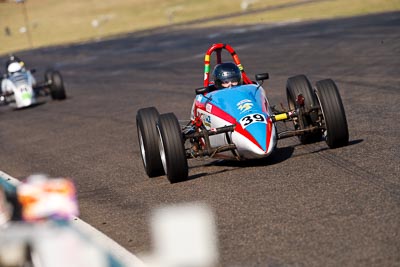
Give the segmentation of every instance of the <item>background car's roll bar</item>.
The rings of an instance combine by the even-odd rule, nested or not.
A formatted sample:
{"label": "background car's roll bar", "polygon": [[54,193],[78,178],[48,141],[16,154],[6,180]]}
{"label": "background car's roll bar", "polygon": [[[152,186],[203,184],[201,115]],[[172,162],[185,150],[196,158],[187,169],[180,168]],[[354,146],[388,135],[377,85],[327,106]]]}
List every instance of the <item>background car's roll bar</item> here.
{"label": "background car's roll bar", "polygon": [[221,64],[222,62],[221,53],[222,49],[224,49],[230,53],[233,59],[234,63],[238,66],[242,73],[242,77],[244,85],[245,84],[252,84],[252,82],[248,77],[245,72],[243,67],[241,64],[238,56],[234,50],[229,44],[217,43],[218,44],[213,44],[207,51],[205,55],[204,65],[204,87],[205,87],[209,86],[210,72],[210,62],[211,54],[216,51],[216,64]]}

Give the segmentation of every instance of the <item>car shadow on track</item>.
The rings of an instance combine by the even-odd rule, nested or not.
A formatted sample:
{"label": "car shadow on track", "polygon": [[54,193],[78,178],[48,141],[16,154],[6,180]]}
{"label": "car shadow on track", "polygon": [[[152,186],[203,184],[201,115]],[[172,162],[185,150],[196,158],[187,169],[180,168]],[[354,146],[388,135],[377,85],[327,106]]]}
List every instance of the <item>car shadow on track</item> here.
{"label": "car shadow on track", "polygon": [[[306,154],[314,153],[318,153],[330,149],[327,147],[321,147],[317,144],[320,142],[315,142],[317,143],[307,145],[299,144],[277,148],[275,150],[271,155],[265,158],[260,159],[248,160],[244,161],[224,160],[216,160],[202,165],[189,167],[193,169],[201,167],[210,167],[214,166],[227,167],[216,171],[205,172],[194,174],[189,176],[187,180],[192,180],[206,176],[218,174],[235,170],[241,168],[263,166],[272,165],[281,163],[292,157],[293,154],[296,147],[301,146],[308,146],[310,149],[303,154],[296,155],[296,157]],[[364,141],[363,139],[350,140],[347,146],[355,145]]]}
{"label": "car shadow on track", "polygon": [[[306,155],[313,154],[317,154],[326,151],[335,150],[339,150],[343,148],[345,148],[344,147],[340,147],[332,149],[327,146],[322,140],[321,142],[317,142],[308,144],[300,144],[294,145],[293,148],[300,147],[304,148],[299,150],[302,152],[299,152],[292,156],[293,157],[300,157]],[[364,141],[363,139],[356,139],[349,141],[349,142],[345,147],[350,146],[356,145]]]}
{"label": "car shadow on track", "polygon": [[249,160],[242,161],[228,160],[216,160],[212,162],[207,163],[201,166],[194,166],[189,169],[201,167],[209,167],[216,166],[227,167],[231,168],[224,168],[220,170],[215,171],[205,172],[194,174],[189,176],[187,180],[192,180],[206,176],[211,175],[218,174],[226,172],[233,171],[240,168],[252,167],[263,166],[278,164],[290,158],[294,151],[294,147],[290,146],[288,147],[276,148],[274,152],[266,158]]}
{"label": "car shadow on track", "polygon": [[353,140],[349,141],[348,146],[355,145],[360,143],[364,141],[364,139],[355,139],[357,140]]}
{"label": "car shadow on track", "polygon": [[286,147],[276,148],[274,152],[267,157],[266,158],[241,161],[225,160],[214,162],[214,165],[221,166],[247,167],[264,166],[268,165],[272,165],[280,163],[286,160],[291,157],[294,151],[294,147],[290,146]]}
{"label": "car shadow on track", "polygon": [[[194,174],[189,176],[187,180],[192,180],[203,177],[222,173],[226,172],[233,171],[240,168],[252,167],[272,165],[281,163],[292,157],[293,154],[296,147],[301,146],[307,146],[311,149],[304,154],[317,153],[330,149],[327,147],[322,147],[315,145],[320,142],[315,143],[306,145],[300,144],[295,145],[276,148],[274,152],[269,156],[265,158],[261,159],[248,160],[244,161],[224,160],[217,160],[201,165],[189,167],[193,169],[201,167],[210,167],[214,166],[227,167],[216,171],[205,172]],[[363,139],[350,140],[347,146],[355,145],[364,141]],[[303,155],[303,154],[300,154],[296,157]],[[314,149],[311,148],[314,147]]]}
{"label": "car shadow on track", "polygon": [[13,108],[13,111],[20,111],[34,108],[38,106],[40,106],[48,102],[44,101],[39,101],[29,106],[20,108]]}

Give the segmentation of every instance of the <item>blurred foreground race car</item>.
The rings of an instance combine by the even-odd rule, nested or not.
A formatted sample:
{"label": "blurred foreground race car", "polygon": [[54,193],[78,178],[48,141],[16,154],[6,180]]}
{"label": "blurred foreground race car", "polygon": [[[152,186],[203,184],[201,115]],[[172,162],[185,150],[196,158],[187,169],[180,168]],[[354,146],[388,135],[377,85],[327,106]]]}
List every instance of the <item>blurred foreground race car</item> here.
{"label": "blurred foreground race car", "polygon": [[5,105],[9,105],[18,109],[28,107],[38,103],[38,97],[50,95],[53,100],[62,100],[66,99],[66,95],[62,77],[59,71],[53,70],[47,70],[45,73],[44,82],[37,83],[33,73],[35,73],[35,69],[27,70],[22,62],[15,61],[7,64],[6,68],[7,74],[5,74],[1,82],[0,104]]}
{"label": "blurred foreground race car", "polygon": [[22,208],[22,220],[32,222],[46,219],[68,220],[72,219],[78,215],[78,207],[75,186],[71,179],[65,178],[54,178],[50,179],[43,175],[30,175],[22,184],[17,187],[17,193],[18,201]]}
{"label": "blurred foreground race car", "polygon": [[31,222],[36,222],[52,220],[65,221],[73,219],[79,214],[75,184],[70,178],[50,178],[45,175],[38,174],[28,176],[21,184],[13,185],[5,182],[0,176],[0,227],[8,222],[18,221]]}
{"label": "blurred foreground race car", "polygon": [[4,173],[0,171],[0,267],[7,267],[59,267],[82,266],[110,267],[115,266],[125,267],[130,266],[144,266],[136,263],[140,263],[135,257],[122,253],[112,240],[103,236],[92,227],[76,217],[79,213],[76,188],[74,182],[69,178],[51,178],[41,174],[31,175],[21,182],[17,182]]}
{"label": "blurred foreground race car", "polygon": [[[183,181],[188,178],[188,159],[202,157],[242,160],[265,158],[272,154],[277,145],[277,140],[289,137],[298,136],[301,143],[305,144],[325,140],[329,148],[336,148],[347,145],[349,138],[347,122],[343,105],[337,86],[332,79],[319,80],[313,87],[305,75],[299,75],[288,78],[286,88],[288,109],[279,111],[270,105],[264,90],[261,86],[264,80],[269,78],[268,72],[255,75],[255,81],[251,81],[246,74],[236,53],[230,45],[218,43],[211,46],[207,51],[205,57],[204,87],[196,89],[196,97],[191,112],[192,116],[187,124],[181,124],[173,113],[160,114],[155,107],[149,107],[138,110],[136,117],[137,129],[143,163],[146,172],[149,177],[154,177],[166,174],[171,183]],[[240,70],[242,75],[242,84],[228,89],[222,89],[216,90],[210,79],[210,56],[215,52],[217,65],[222,63],[221,51],[226,51],[231,55],[234,62]],[[289,121],[293,123],[294,129],[278,132],[276,125],[280,121],[284,122]]]}

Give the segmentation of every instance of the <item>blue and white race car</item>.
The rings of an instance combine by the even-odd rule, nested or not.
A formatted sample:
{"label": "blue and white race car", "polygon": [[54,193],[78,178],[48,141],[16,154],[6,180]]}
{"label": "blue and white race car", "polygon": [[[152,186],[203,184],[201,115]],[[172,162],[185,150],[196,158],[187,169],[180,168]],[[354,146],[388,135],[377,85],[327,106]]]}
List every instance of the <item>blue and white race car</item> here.
{"label": "blue and white race car", "polygon": [[[330,149],[347,145],[349,138],[348,128],[345,112],[339,92],[333,80],[329,79],[318,81],[314,88],[305,75],[299,75],[288,78],[286,86],[286,92],[288,103],[288,109],[280,111],[271,106],[261,85],[269,77],[268,73],[262,73],[255,75],[255,81],[250,80],[246,74],[237,54],[230,45],[219,43],[211,46],[206,53],[204,63],[204,87],[197,89],[189,123],[183,125],[173,113],[159,114],[155,107],[143,108],[137,111],[136,122],[142,158],[147,176],[152,177],[166,174],[171,183],[183,181],[188,178],[188,159],[202,157],[219,158],[237,160],[244,160],[264,158],[272,154],[276,148],[278,140],[289,137],[298,136],[301,143],[305,144],[325,140]],[[212,53],[216,53],[216,66],[223,64],[221,55],[221,51],[227,51],[232,57],[234,66],[241,75],[240,82],[236,86],[224,89],[216,88],[210,79],[210,61]],[[288,121],[293,123],[293,129],[279,132],[276,124],[281,121]]]}

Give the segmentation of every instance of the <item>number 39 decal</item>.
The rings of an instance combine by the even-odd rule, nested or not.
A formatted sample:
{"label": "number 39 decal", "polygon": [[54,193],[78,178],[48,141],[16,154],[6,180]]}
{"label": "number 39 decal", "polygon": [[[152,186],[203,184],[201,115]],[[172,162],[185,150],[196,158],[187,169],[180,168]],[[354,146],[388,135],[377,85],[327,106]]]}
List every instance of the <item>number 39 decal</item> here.
{"label": "number 39 decal", "polygon": [[262,114],[250,114],[240,119],[240,123],[243,128],[247,127],[248,126],[253,123],[267,123],[264,115]]}

